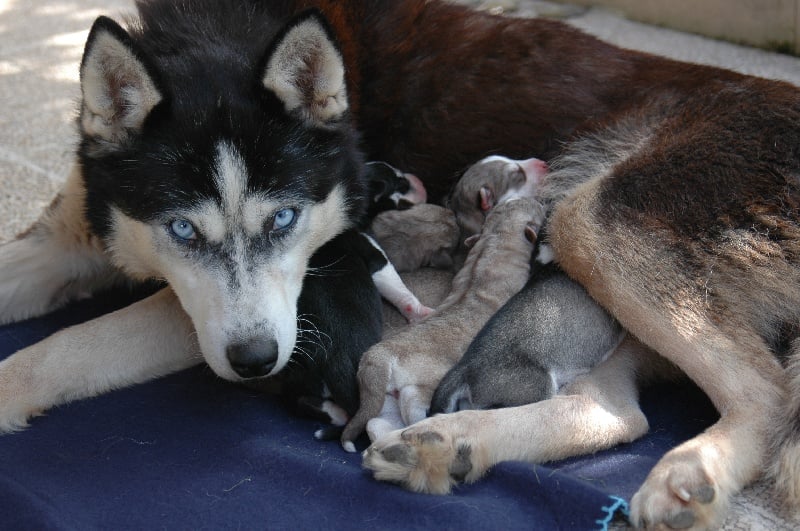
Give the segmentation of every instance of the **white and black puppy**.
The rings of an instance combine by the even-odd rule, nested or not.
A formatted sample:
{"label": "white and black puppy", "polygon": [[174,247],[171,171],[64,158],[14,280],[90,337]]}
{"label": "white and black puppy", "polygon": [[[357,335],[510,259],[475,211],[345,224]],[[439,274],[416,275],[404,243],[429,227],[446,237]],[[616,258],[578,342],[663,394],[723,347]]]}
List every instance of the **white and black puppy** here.
{"label": "white and black puppy", "polygon": [[404,172],[383,161],[371,161],[366,163],[366,176],[370,201],[367,208],[367,219],[372,219],[380,213],[391,210],[406,210],[417,204],[427,203],[427,192],[420,179],[413,174]]}

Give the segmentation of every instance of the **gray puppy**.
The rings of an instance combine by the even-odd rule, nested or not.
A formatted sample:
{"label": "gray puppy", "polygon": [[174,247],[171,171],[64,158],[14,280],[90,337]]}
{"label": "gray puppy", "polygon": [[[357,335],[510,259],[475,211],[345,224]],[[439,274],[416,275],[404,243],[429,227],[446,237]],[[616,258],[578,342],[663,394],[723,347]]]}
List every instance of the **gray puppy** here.
{"label": "gray puppy", "polygon": [[613,318],[591,299],[584,289],[568,277],[554,264],[538,266],[523,290],[513,297],[492,317],[470,345],[462,358],[442,379],[433,395],[429,414],[447,413],[465,409],[482,409],[523,405],[552,397],[559,389],[607,358],[624,338],[625,332]]}

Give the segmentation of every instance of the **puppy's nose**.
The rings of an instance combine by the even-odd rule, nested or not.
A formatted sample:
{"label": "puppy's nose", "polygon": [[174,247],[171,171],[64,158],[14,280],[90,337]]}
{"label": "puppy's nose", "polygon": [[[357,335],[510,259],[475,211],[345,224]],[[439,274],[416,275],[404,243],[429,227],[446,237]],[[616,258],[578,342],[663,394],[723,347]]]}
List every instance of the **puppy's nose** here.
{"label": "puppy's nose", "polygon": [[276,340],[272,338],[268,339],[262,339],[258,338],[243,342],[230,344],[226,349],[226,354],[231,366],[236,373],[243,378],[252,378],[267,375],[274,367],[278,358],[278,345]]}

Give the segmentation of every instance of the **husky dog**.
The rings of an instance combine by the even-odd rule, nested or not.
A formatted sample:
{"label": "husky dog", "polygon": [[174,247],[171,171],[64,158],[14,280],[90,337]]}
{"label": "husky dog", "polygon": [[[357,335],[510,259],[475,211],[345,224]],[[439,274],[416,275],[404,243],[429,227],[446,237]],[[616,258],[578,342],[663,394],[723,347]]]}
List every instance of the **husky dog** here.
{"label": "husky dog", "polygon": [[274,374],[287,364],[296,341],[296,304],[309,259],[320,246],[356,223],[366,210],[362,160],[382,160],[419,176],[432,202],[440,202],[465,167],[495,152],[518,158],[533,154],[551,166],[544,197],[548,208],[547,239],[558,265],[631,333],[612,356],[569,386],[569,394],[526,406],[438,415],[373,443],[367,462],[378,476],[428,491],[448,491],[452,463],[472,481],[501,459],[547,460],[602,449],[643,435],[648,425],[636,402],[641,376],[663,374],[648,348],[678,366],[708,394],[722,416],[715,426],[663,456],[631,502],[635,525],[707,528],[720,522],[733,495],[768,469],[792,506],[800,506],[800,204],[800,89],[791,85],[617,48],[556,21],[496,16],[438,0],[371,1],[295,0],[143,0],[126,28],[101,17],[90,32],[81,66],[80,141],[75,169],[58,199],[28,233],[0,248],[0,322],[10,322],[46,312],[105,286],[145,278],[165,279],[170,287],[125,309],[56,334],[0,362],[0,430],[23,427],[31,416],[56,404],[152,378],[205,360],[223,379],[242,381],[227,354],[251,351],[253,360]]}

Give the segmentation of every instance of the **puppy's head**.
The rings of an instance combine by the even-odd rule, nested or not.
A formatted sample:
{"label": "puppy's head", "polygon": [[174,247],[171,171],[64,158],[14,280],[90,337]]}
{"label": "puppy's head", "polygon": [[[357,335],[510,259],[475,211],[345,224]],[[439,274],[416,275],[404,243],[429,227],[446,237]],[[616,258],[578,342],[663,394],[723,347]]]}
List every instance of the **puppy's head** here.
{"label": "puppy's head", "polygon": [[427,193],[424,186],[419,178],[412,174],[404,172],[382,161],[373,161],[366,164],[366,179],[369,192],[368,218],[372,219],[381,212],[389,210],[405,210],[415,205],[425,203],[427,199]]}
{"label": "puppy's head", "polygon": [[511,194],[535,198],[537,190],[548,170],[547,164],[539,159],[514,160],[500,156],[490,156],[469,167],[456,185],[447,201],[447,206],[455,212],[463,239],[478,234],[487,214],[497,203],[499,198]]}

